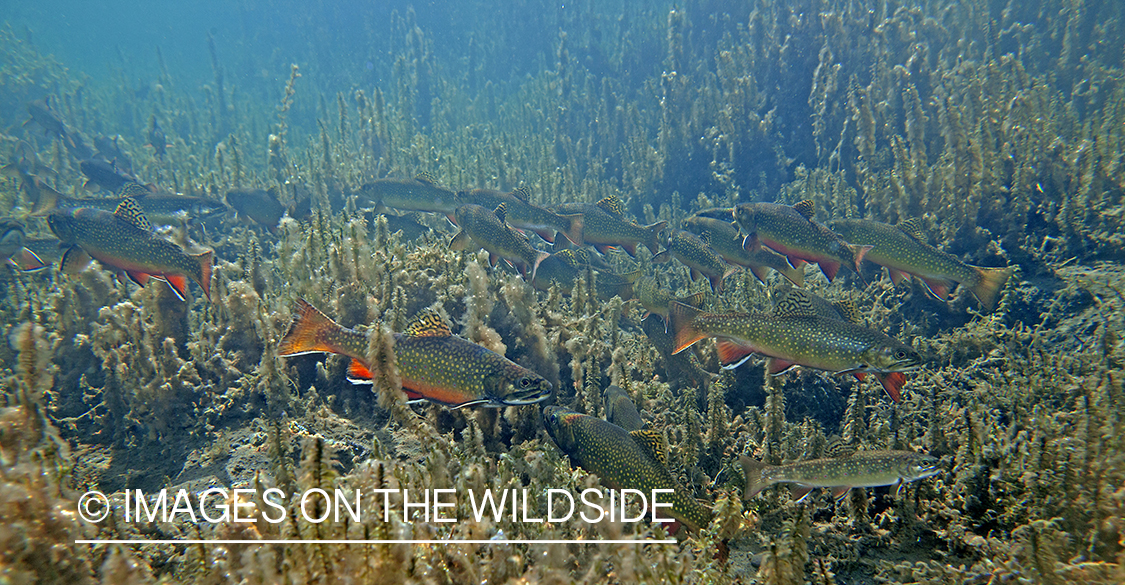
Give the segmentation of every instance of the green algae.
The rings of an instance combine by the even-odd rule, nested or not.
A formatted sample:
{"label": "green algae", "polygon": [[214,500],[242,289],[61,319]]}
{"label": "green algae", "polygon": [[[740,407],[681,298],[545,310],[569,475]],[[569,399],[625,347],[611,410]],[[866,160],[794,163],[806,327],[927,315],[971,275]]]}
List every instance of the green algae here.
{"label": "green algae", "polygon": [[[27,101],[53,94],[68,125],[86,132],[121,132],[139,175],[171,189],[218,198],[234,186],[277,187],[286,206],[312,199],[309,218],[283,220],[276,234],[232,221],[187,226],[187,235],[217,250],[212,306],[197,298],[173,311],[164,290],[114,282],[104,271],[0,275],[3,382],[0,417],[0,500],[6,525],[0,556],[13,580],[231,582],[331,582],[348,575],[369,582],[660,581],[801,583],[867,579],[888,582],[1119,582],[1125,575],[1125,423],[1122,419],[1125,309],[1122,137],[1121,7],[1058,1],[1002,8],[952,2],[857,11],[844,3],[780,3],[762,0],[726,16],[707,1],[680,7],[617,6],[625,18],[608,18],[593,4],[532,20],[550,28],[552,51],[542,68],[511,82],[480,83],[473,72],[496,69],[514,41],[483,10],[462,12],[466,25],[479,31],[476,69],[447,64],[411,10],[391,20],[386,84],[349,91],[317,87],[330,77],[305,64],[274,63],[284,85],[224,86],[223,48],[211,42],[214,82],[203,92],[188,90],[165,71],[141,98],[102,80],[77,78],[7,28],[0,30],[5,157],[24,139],[58,175],[46,179],[66,193],[83,182],[62,141],[20,129]],[[822,218],[920,219],[933,244],[973,263],[1020,265],[994,313],[978,314],[964,297],[943,305],[885,280],[830,285],[809,273],[810,290],[856,301],[868,323],[914,344],[930,361],[909,379],[901,406],[886,404],[877,385],[804,372],[768,380],[756,364],[711,379],[670,364],[644,333],[633,305],[597,302],[595,274],[583,275],[569,298],[555,290],[538,293],[505,269],[487,270],[480,255],[450,252],[444,219],[418,217],[432,231],[413,240],[355,209],[348,196],[370,179],[422,173],[459,188],[531,186],[537,206],[618,195],[639,222],[675,221],[693,210],[757,200],[814,201]],[[658,526],[611,523],[538,526],[508,521],[443,525],[415,520],[350,524],[81,524],[70,512],[82,491],[207,485],[280,486],[288,490],[407,486],[580,491],[597,481],[571,466],[545,435],[535,407],[468,411],[405,407],[386,392],[351,387],[340,358],[280,360],[274,348],[301,296],[347,324],[395,332],[418,310],[437,309],[456,330],[557,382],[556,403],[597,415],[603,387],[616,382],[633,395],[671,447],[670,472],[716,511],[716,522],[680,545],[207,545],[92,546],[72,544],[75,538],[492,538],[583,539],[657,536]],[[945,474],[892,492],[855,490],[839,505],[825,495],[799,505],[774,489],[741,506],[734,459],[745,452],[777,463],[825,456],[834,435],[862,448],[920,448],[943,459]],[[710,301],[716,309],[767,309],[769,290],[747,276]],[[154,113],[174,145],[164,159],[140,145]],[[0,179],[5,215],[31,209],[14,180]],[[700,289],[679,267],[659,274],[678,297]],[[659,67],[644,67],[636,55],[655,46],[664,57]],[[714,352],[705,346],[689,359],[716,372]],[[371,353],[387,354],[373,333]],[[612,254],[618,273],[630,261]]]}

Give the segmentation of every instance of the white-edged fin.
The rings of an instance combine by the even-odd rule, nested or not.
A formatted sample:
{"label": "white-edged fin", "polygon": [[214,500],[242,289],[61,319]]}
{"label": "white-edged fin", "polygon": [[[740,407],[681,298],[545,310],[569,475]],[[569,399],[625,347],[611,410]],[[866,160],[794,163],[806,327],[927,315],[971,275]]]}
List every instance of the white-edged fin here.
{"label": "white-edged fin", "polygon": [[832,496],[835,501],[841,501],[850,490],[852,486],[835,486],[831,488],[830,487]]}
{"label": "white-edged fin", "polygon": [[804,500],[814,488],[812,487],[794,483],[790,488],[791,494],[794,500],[799,502]]}

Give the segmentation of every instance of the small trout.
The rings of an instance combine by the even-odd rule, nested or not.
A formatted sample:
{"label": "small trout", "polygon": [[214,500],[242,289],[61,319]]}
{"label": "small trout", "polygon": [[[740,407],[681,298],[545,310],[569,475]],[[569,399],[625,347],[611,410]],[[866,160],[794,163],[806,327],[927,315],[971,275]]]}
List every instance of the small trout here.
{"label": "small trout", "polygon": [[815,488],[830,488],[835,499],[841,499],[852,487],[871,487],[897,485],[930,477],[939,474],[938,459],[929,455],[910,451],[861,451],[844,458],[826,458],[775,466],[771,466],[746,456],[739,457],[746,479],[745,499],[750,499],[771,485],[779,483],[791,483],[793,497],[799,501]]}

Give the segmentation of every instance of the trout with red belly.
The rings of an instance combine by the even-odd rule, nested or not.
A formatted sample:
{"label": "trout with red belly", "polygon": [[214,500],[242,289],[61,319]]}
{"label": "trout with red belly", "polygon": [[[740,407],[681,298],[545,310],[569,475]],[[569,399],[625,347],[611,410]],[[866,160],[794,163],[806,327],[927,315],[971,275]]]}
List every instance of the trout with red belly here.
{"label": "trout with red belly", "polygon": [[735,207],[734,216],[740,231],[745,237],[746,250],[755,251],[761,244],[786,256],[793,267],[798,268],[805,262],[817,263],[829,281],[834,279],[841,265],[852,267],[859,273],[861,263],[872,246],[862,246],[850,243],[823,225],[813,220],[816,210],[812,201],[804,200],[793,206],[769,203],[751,203]]}
{"label": "trout with red belly", "polygon": [[751,354],[758,353],[769,358],[767,369],[771,374],[779,374],[795,366],[803,366],[841,374],[852,374],[862,380],[868,372],[876,377],[894,402],[901,401],[901,388],[906,381],[903,373],[921,367],[921,358],[914,349],[876,330],[843,320],[818,314],[807,303],[787,303],[772,313],[741,313],[711,314],[681,303],[672,302],[670,324],[675,336],[674,353],[681,352],[700,340],[709,337],[716,337],[718,354],[724,368],[731,369],[743,364]]}
{"label": "trout with red belly", "polygon": [[59,269],[65,273],[74,273],[83,269],[92,257],[107,266],[126,273],[131,280],[143,287],[151,277],[166,281],[181,299],[186,299],[187,278],[195,280],[209,300],[209,287],[212,273],[213,251],[209,250],[198,254],[189,254],[179,245],[160,236],[154,231],[136,201],[131,198],[124,198],[113,213],[97,209],[85,208],[55,211],[48,216],[48,224],[66,250]]}
{"label": "trout with red belly", "polygon": [[[448,325],[434,313],[424,313],[409,325],[406,332],[394,334],[394,355],[403,390],[410,401],[426,400],[452,408],[480,405],[494,407],[534,404],[549,399],[552,385],[539,375],[488,349],[452,334]],[[280,343],[277,354],[286,357],[310,353],[335,353],[352,358],[348,376],[354,383],[368,383],[373,377],[367,359],[368,338],[365,333],[341,326],[303,300],[299,300],[296,319]]]}

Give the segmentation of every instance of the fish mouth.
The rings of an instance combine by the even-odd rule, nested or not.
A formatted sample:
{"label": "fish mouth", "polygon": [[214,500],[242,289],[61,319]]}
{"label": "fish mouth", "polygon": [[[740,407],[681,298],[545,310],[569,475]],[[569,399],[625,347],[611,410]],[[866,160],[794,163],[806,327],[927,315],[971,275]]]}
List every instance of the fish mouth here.
{"label": "fish mouth", "polygon": [[552,385],[548,382],[544,380],[529,383],[528,387],[522,389],[521,384],[525,379],[522,379],[513,384],[512,392],[501,398],[497,398],[493,401],[499,406],[518,406],[536,404],[544,401],[548,399],[552,396]]}

